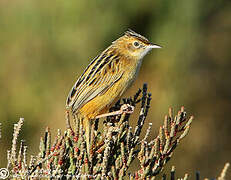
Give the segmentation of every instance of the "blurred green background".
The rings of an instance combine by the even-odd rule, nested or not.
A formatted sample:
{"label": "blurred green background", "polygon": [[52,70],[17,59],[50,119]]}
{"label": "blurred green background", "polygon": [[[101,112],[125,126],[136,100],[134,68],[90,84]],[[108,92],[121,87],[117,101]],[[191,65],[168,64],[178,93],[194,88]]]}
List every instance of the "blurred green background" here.
{"label": "blurred green background", "polygon": [[0,0],[0,121],[2,125],[2,139],[0,139],[0,167],[6,167],[6,150],[11,148],[13,126],[22,116],[26,119],[19,138],[25,140],[29,147],[29,154],[37,154],[40,138],[48,125],[54,133],[58,128],[65,129],[64,113],[66,97],[73,84],[92,58],[108,46],[114,40],[122,35],[129,28],[147,37],[155,43],[160,44],[164,48],[153,51],[145,57],[138,79],[125,96],[130,96],[146,81],[153,96],[150,113],[147,122],[153,122],[153,136],[155,136],[170,105],[177,111],[183,104],[189,114],[196,116],[190,132],[177,149],[168,166],[175,165],[179,175],[183,176],[184,172],[192,173],[199,170],[203,176],[216,177],[225,163],[231,160],[231,147],[230,138],[231,120],[229,116],[231,109],[231,83],[230,79],[231,65],[231,1],[219,0],[208,1],[204,0],[189,0],[185,1],[179,0],[129,0],[125,1],[121,0],[114,1],[100,0],[96,1],[84,0],[55,0],[51,1],[39,0],[16,0],[12,1]]}

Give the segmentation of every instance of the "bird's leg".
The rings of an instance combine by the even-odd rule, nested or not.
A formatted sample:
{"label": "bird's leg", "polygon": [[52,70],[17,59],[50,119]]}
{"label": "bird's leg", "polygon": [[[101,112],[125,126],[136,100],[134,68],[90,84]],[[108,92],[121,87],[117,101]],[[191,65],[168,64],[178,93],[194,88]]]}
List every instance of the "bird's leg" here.
{"label": "bird's leg", "polygon": [[130,114],[134,112],[134,106],[132,106],[128,104],[123,104],[120,109],[120,110],[108,113],[102,114],[95,117],[97,118],[101,118],[105,117],[112,116],[120,115],[124,113],[126,114]]}

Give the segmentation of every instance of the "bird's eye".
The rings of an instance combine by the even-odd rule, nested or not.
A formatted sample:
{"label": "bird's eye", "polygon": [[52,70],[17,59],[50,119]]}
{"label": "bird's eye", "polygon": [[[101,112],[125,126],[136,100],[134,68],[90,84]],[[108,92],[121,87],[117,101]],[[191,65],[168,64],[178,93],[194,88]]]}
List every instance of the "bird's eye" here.
{"label": "bird's eye", "polygon": [[140,46],[139,42],[136,41],[133,43],[134,47],[138,48]]}

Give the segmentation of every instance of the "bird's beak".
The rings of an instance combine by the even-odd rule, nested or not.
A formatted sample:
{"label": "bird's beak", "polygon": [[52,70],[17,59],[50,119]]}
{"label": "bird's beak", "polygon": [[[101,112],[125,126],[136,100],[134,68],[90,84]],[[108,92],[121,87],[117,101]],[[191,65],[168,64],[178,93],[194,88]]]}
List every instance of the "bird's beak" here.
{"label": "bird's beak", "polygon": [[152,49],[157,48],[163,48],[161,46],[151,43],[147,46]]}

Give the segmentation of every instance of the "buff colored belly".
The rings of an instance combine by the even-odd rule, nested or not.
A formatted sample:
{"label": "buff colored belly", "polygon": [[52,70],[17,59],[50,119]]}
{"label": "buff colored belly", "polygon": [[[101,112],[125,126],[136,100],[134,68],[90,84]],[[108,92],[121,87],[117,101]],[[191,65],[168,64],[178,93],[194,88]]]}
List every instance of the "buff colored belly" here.
{"label": "buff colored belly", "polygon": [[116,102],[127,89],[130,86],[134,79],[134,73],[127,73],[103,94],[95,97],[95,98],[91,100],[78,110],[81,115],[90,119],[94,119],[97,115],[102,114],[108,112],[109,108]]}

